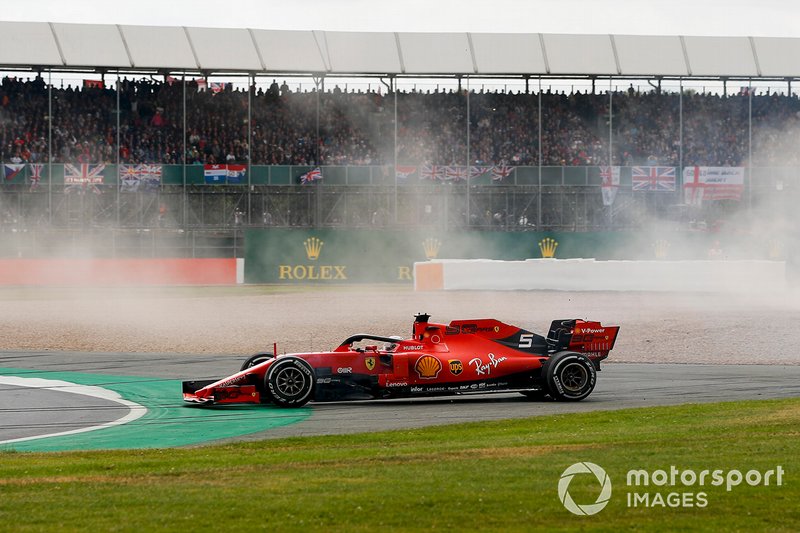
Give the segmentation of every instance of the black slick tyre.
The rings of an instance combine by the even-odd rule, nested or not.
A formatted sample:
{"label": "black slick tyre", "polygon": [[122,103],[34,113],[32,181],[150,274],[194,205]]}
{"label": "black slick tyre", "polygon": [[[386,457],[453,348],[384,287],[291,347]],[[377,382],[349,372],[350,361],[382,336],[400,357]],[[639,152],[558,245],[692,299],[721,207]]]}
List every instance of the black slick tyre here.
{"label": "black slick tyre", "polygon": [[573,352],[560,352],[553,355],[545,364],[542,371],[550,395],[555,399],[561,401],[580,401],[587,397],[594,389],[596,382],[596,370],[594,364],[586,355]]}
{"label": "black slick tyre", "polygon": [[265,391],[271,401],[275,404],[282,407],[300,407],[312,399],[315,386],[315,372],[308,362],[298,357],[290,356],[277,358],[267,371],[265,377]]}

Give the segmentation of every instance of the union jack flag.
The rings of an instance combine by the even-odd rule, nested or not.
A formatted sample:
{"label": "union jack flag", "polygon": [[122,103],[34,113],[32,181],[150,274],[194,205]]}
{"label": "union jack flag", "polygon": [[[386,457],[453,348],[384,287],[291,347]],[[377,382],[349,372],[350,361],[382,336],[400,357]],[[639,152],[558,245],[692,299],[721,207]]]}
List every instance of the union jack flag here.
{"label": "union jack flag", "polygon": [[492,175],[492,180],[499,181],[509,176],[513,172],[514,168],[510,166],[494,166],[491,171]]}
{"label": "union jack flag", "polygon": [[42,172],[45,165],[40,163],[30,164],[30,190],[33,191],[37,189],[39,185],[41,178]]}
{"label": "union jack flag", "polygon": [[301,184],[307,184],[319,180],[323,179],[321,169],[318,167],[300,176],[300,180]]}
{"label": "union jack flag", "polygon": [[458,181],[467,179],[467,168],[460,166],[449,166],[445,168],[445,179],[448,180]]}
{"label": "union jack flag", "polygon": [[470,180],[478,177],[491,171],[493,167],[489,166],[470,166]]}
{"label": "union jack flag", "polygon": [[443,180],[446,176],[446,172],[445,167],[432,165],[426,165],[422,167],[420,179],[439,180]]}
{"label": "union jack flag", "polygon": [[87,188],[96,194],[102,193],[97,185],[102,185],[104,181],[104,177],[103,173],[105,166],[104,164],[93,165],[87,164],[74,165],[70,164],[65,164],[64,169],[64,176],[65,192],[70,192],[73,190],[79,190],[82,194]]}
{"label": "union jack flag", "polygon": [[676,167],[643,166],[632,167],[632,191],[651,191],[674,192],[676,189]]}

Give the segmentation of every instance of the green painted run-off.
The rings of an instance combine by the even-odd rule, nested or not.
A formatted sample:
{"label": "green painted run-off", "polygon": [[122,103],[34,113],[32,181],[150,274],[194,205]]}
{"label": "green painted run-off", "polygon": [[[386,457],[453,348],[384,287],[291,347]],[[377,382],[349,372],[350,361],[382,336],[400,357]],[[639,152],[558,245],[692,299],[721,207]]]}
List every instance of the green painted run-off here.
{"label": "green painted run-off", "polygon": [[140,418],[126,424],[82,433],[4,444],[2,449],[20,451],[53,451],[111,449],[163,448],[197,444],[255,433],[299,422],[310,416],[311,410],[307,408],[291,409],[280,408],[269,405],[236,405],[205,407],[190,406],[182,401],[180,380],[125,376],[116,376],[82,373],[0,368],[0,375],[61,380],[77,384],[101,387],[117,392],[125,399],[139,404],[147,408],[147,413]]}

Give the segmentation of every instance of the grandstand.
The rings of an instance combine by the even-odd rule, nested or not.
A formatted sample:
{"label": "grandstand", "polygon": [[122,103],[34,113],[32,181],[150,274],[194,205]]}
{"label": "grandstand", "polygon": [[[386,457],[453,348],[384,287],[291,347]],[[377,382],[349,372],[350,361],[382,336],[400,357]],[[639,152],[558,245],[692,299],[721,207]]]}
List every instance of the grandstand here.
{"label": "grandstand", "polygon": [[[5,172],[0,198],[0,231],[14,239],[5,254],[26,254],[69,235],[94,235],[109,254],[153,254],[178,239],[184,254],[236,254],[242,227],[357,227],[590,231],[630,229],[655,224],[678,229],[744,228],[756,218],[768,225],[798,200],[800,105],[792,84],[800,69],[800,39],[768,38],[596,35],[363,33],[4,22],[0,24],[0,64],[6,73],[0,84],[0,158]],[[210,234],[226,243],[220,251],[198,249],[196,236]],[[344,78],[370,80],[369,89],[345,88]],[[303,76],[310,80],[304,90],[281,81]],[[565,92],[563,79],[582,87]],[[702,90],[705,83],[720,90]]]}

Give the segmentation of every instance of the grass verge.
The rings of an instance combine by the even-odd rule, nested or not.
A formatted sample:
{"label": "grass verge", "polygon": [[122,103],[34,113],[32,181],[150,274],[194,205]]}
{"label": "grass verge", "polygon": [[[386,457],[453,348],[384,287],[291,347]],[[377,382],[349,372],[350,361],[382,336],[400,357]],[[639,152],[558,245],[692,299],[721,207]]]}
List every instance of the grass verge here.
{"label": "grass verge", "polygon": [[[800,399],[664,407],[564,415],[360,435],[286,439],[185,449],[55,453],[0,453],[0,523],[15,530],[186,530],[201,529],[295,531],[371,531],[432,530],[463,531],[599,530],[796,531],[800,528],[800,477],[797,470],[800,453]],[[750,486],[744,481],[728,492],[725,486],[692,486],[630,487],[625,476],[631,469],[668,470],[674,465],[680,470],[765,471],[783,467],[782,485]],[[574,462],[589,461],[604,467],[612,480],[613,494],[606,508],[594,516],[574,516],[559,501],[557,486],[562,472]],[[706,506],[628,506],[629,493],[667,496],[671,493],[705,494]],[[576,476],[568,490],[576,503],[593,503],[601,488],[591,475]]]}

